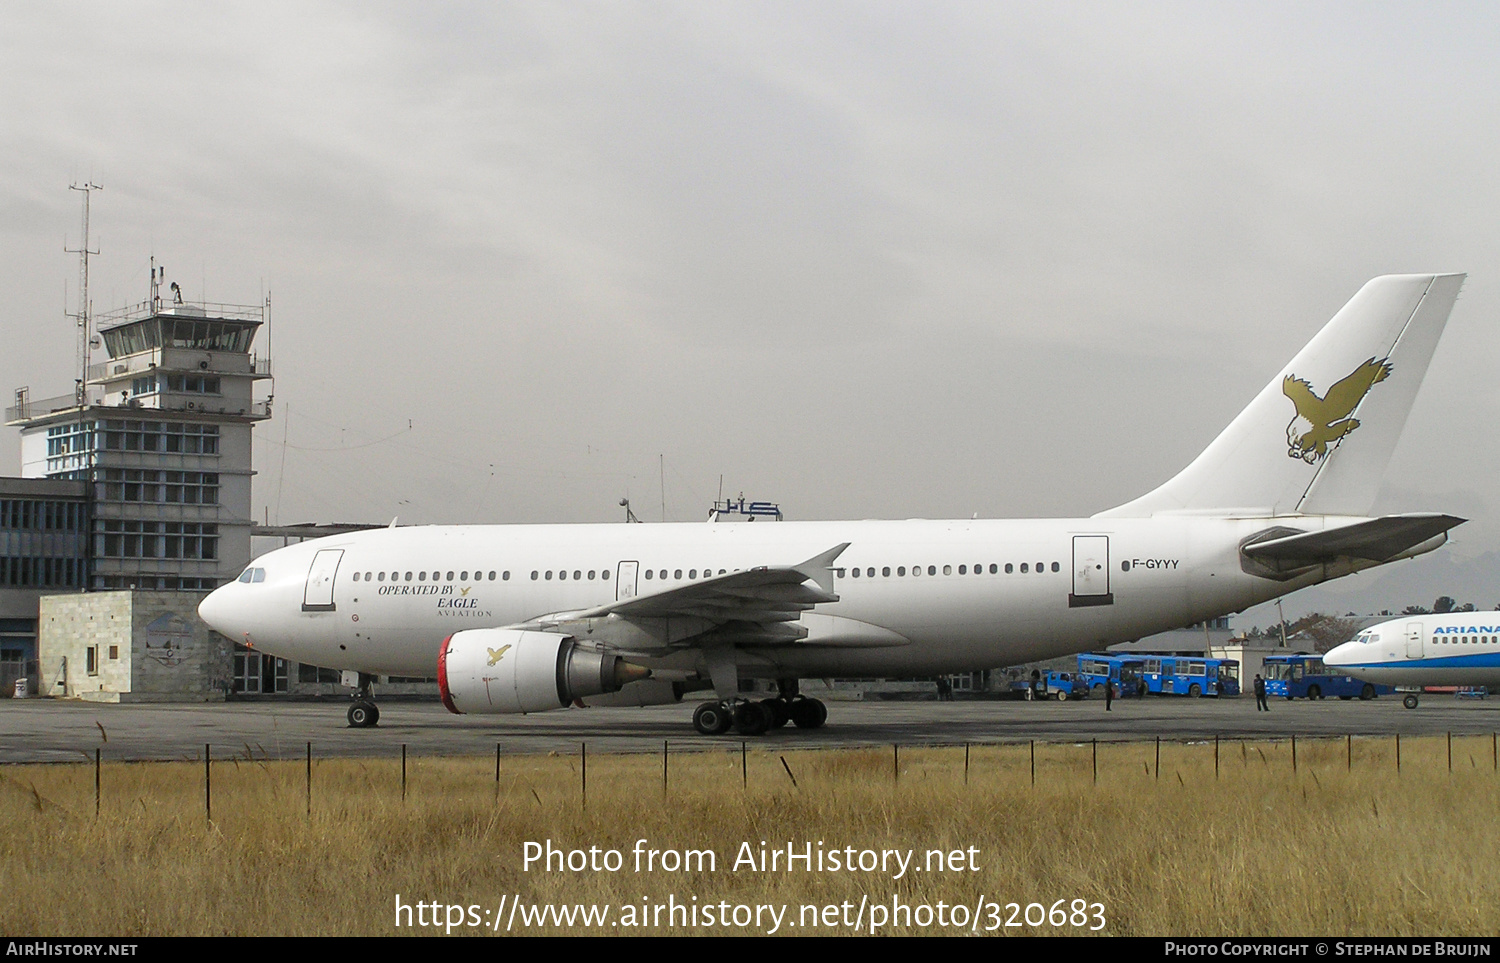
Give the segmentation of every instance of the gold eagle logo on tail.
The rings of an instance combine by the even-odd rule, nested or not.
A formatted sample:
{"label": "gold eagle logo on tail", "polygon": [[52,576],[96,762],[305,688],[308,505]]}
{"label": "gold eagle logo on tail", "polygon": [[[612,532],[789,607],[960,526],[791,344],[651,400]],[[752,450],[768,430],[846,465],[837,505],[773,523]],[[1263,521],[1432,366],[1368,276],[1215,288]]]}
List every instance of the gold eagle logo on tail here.
{"label": "gold eagle logo on tail", "polygon": [[1283,379],[1283,392],[1294,404],[1297,413],[1287,427],[1288,455],[1313,465],[1326,456],[1330,445],[1336,443],[1360,426],[1359,420],[1350,416],[1374,385],[1386,379],[1393,370],[1388,358],[1379,360],[1372,357],[1361,364],[1351,373],[1331,386],[1322,398],[1317,395],[1308,381],[1289,374]]}

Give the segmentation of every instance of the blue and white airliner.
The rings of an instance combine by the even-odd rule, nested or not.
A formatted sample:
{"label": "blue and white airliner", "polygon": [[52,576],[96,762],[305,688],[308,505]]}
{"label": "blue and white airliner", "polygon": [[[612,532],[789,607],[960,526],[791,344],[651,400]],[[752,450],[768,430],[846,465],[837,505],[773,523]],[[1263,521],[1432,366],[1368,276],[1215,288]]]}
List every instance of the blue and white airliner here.
{"label": "blue and white airliner", "polygon": [[[1500,612],[1464,612],[1409,616],[1384,622],[1363,630],[1355,638],[1334,648],[1324,656],[1324,663],[1357,678],[1376,683],[1407,686],[1500,686]],[[1402,703],[1409,709],[1417,708],[1418,696],[1408,693]]]}

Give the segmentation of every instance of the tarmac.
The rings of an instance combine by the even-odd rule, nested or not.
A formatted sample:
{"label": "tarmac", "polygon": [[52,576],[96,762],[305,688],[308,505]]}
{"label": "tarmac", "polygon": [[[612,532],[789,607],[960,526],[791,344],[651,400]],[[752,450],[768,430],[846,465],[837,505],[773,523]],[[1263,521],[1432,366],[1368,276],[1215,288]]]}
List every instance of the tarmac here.
{"label": "tarmac", "polygon": [[788,726],[758,737],[698,735],[690,722],[697,701],[651,708],[570,709],[524,716],[455,716],[435,702],[383,700],[379,726],[367,730],[347,727],[344,701],[251,701],[213,704],[106,704],[45,699],[0,700],[0,763],[75,762],[92,759],[97,748],[105,760],[200,760],[206,745],[213,757],[302,759],[310,743],[316,757],[392,757],[406,751],[419,757],[509,754],[575,752],[585,743],[590,752],[653,752],[738,747],[743,738],[751,747],[788,749],[1041,742],[1059,743],[1144,741],[1156,738],[1171,741],[1368,737],[1436,735],[1491,736],[1500,730],[1500,701],[1459,700],[1450,695],[1424,695],[1417,710],[1405,710],[1398,695],[1370,701],[1270,701],[1270,712],[1256,712],[1254,697],[1117,699],[1109,712],[1101,699],[1069,702],[982,701],[830,702],[828,724],[814,731]]}

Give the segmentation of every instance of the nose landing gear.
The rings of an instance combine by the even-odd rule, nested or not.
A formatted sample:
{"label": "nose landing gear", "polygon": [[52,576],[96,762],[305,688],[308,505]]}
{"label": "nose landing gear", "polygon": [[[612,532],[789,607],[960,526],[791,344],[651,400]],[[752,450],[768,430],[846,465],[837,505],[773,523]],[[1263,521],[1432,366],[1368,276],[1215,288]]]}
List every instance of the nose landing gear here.
{"label": "nose landing gear", "polygon": [[380,712],[373,696],[373,684],[376,676],[364,673],[358,673],[358,690],[346,714],[349,728],[368,728],[376,726],[379,722]]}

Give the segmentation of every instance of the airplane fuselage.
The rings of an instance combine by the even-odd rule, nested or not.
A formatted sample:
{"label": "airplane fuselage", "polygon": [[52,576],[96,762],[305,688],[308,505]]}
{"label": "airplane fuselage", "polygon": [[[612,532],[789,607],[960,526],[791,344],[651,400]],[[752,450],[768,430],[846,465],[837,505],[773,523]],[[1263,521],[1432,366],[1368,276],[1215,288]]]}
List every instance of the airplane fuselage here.
{"label": "airplane fuselage", "polygon": [[[1245,539],[1278,525],[1310,531],[1352,520],[1317,516],[1234,518],[1159,516],[1152,518],[779,522],[725,524],[453,526],[382,529],[310,541],[257,558],[241,581],[222,588],[204,606],[210,623],[233,625],[241,640],[260,650],[305,663],[397,676],[432,676],[442,639],[459,631],[535,622],[768,564],[791,564],[847,541],[831,568],[838,600],[801,614],[799,641],[739,646],[741,674],[756,676],[931,675],[1017,664],[1134,639],[1252,605],[1351,570],[1324,566],[1284,581],[1246,572],[1238,549]],[[634,660],[656,668],[699,669],[699,648],[635,645]]]}
{"label": "airplane fuselage", "polygon": [[1381,623],[1360,632],[1355,639],[1334,648],[1324,656],[1324,663],[1365,681],[1395,685],[1500,686],[1500,612],[1467,612],[1463,613],[1417,614]]}

